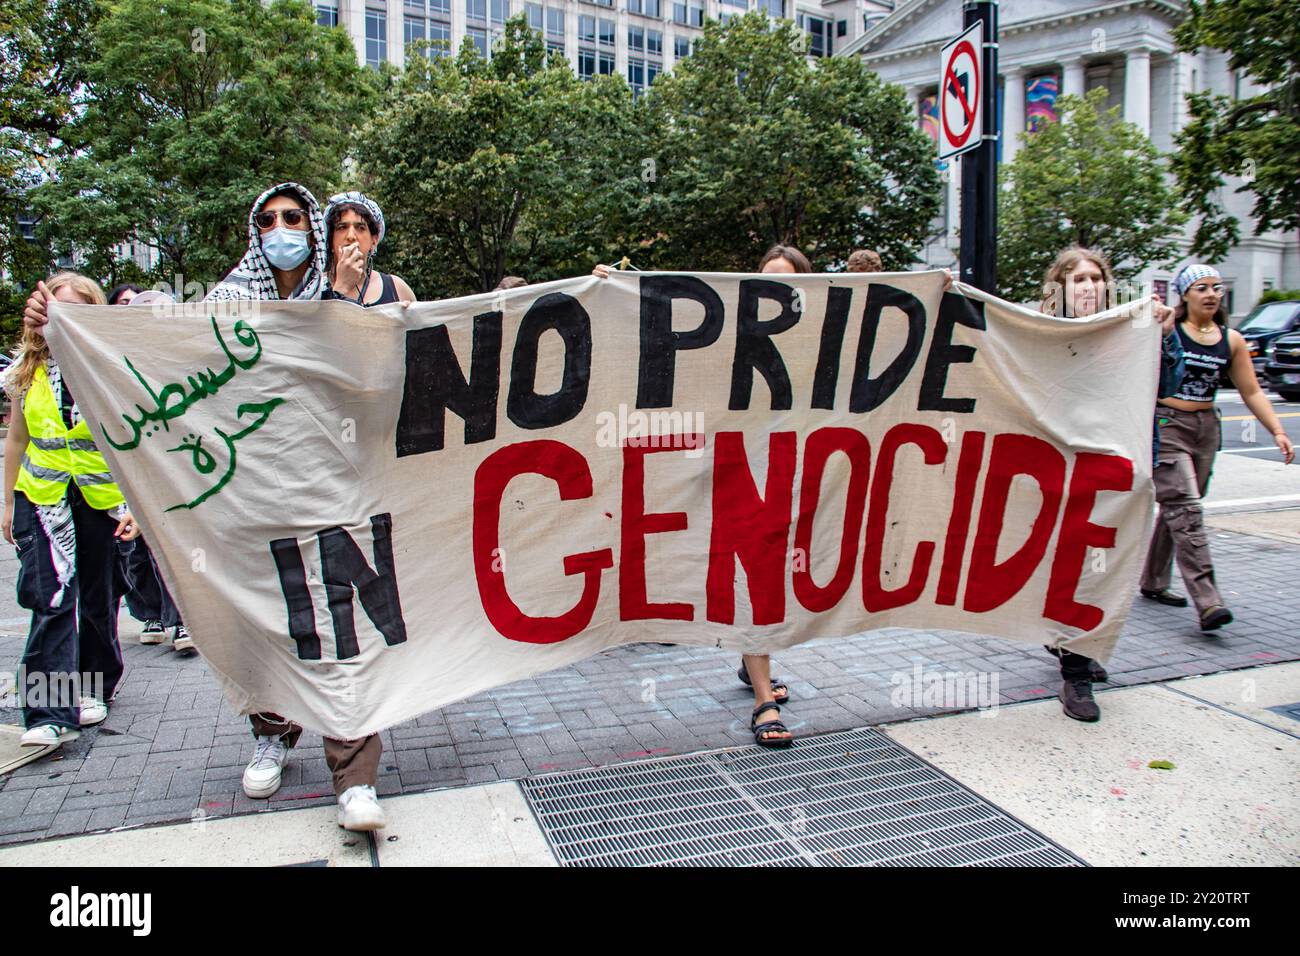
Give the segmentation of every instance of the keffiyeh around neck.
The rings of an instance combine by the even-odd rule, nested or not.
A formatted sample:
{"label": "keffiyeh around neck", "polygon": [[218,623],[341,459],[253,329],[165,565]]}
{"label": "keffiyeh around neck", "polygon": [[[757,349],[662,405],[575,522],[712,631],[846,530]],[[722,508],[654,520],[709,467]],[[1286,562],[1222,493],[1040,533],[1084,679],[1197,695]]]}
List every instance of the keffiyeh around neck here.
{"label": "keffiyeh around neck", "polygon": [[[51,608],[61,607],[68,583],[74,578],[76,567],[76,532],[68,499],[66,494],[54,505],[35,504],[34,507],[46,538],[50,544],[51,560],[58,585],[50,603]],[[56,408],[62,408],[63,390],[61,375],[58,365],[51,359],[46,366],[47,379],[53,393]],[[127,512],[123,503],[110,510],[112,516],[119,519]],[[74,425],[80,421],[80,415],[74,399],[71,409],[71,418]]]}
{"label": "keffiyeh around neck", "polygon": [[313,242],[309,268],[299,286],[290,297],[295,300],[321,299],[324,283],[326,245],[323,214],[312,192],[297,183],[288,182],[276,185],[260,195],[250,210],[248,220],[249,248],[238,264],[217,287],[208,294],[206,301],[223,301],[249,299],[266,300],[278,300],[280,296],[271,266],[262,249],[261,234],[254,221],[254,216],[273,195],[284,192],[292,192],[301,198],[308,212]]}

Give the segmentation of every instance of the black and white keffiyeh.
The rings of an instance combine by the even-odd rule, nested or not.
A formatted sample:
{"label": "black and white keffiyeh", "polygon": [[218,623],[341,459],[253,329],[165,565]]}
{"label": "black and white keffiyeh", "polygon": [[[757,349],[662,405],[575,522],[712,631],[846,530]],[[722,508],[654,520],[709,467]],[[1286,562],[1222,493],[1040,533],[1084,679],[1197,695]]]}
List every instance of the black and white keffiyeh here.
{"label": "black and white keffiyeh", "polygon": [[298,183],[286,182],[274,186],[260,195],[250,210],[248,220],[249,248],[240,261],[221,283],[206,296],[205,301],[258,300],[276,300],[280,297],[271,266],[262,249],[261,233],[253,219],[271,196],[285,192],[293,192],[301,198],[308,212],[313,242],[309,267],[301,283],[290,297],[295,300],[320,299],[324,288],[326,245],[323,213],[314,195]]}

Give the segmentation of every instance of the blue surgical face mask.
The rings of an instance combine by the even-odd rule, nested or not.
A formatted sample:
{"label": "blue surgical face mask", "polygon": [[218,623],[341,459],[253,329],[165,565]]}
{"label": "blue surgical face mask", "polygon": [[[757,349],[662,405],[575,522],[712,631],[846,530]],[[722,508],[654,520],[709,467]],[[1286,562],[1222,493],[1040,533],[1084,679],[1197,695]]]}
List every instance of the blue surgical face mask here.
{"label": "blue surgical face mask", "polygon": [[310,254],[308,235],[306,231],[278,227],[261,236],[262,249],[267,259],[274,268],[284,271],[292,270],[302,264]]}

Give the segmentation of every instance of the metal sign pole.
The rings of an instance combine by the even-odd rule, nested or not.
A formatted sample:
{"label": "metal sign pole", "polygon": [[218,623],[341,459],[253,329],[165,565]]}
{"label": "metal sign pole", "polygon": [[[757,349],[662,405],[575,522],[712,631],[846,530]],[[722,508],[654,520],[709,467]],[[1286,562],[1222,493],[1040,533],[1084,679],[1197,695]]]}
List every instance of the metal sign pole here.
{"label": "metal sign pole", "polygon": [[982,86],[980,92],[983,121],[982,140],[978,147],[962,155],[960,277],[962,281],[990,293],[995,293],[997,284],[997,147],[1002,125],[997,109],[998,48],[998,0],[980,0],[964,4],[964,24],[967,28],[983,20],[984,47],[981,53]]}

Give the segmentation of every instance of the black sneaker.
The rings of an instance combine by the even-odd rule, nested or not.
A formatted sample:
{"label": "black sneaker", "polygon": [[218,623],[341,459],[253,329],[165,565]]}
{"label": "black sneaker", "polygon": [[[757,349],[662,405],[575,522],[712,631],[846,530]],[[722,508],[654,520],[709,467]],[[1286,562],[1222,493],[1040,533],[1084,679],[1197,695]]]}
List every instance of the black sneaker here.
{"label": "black sneaker", "polygon": [[166,631],[161,621],[155,620],[146,621],[140,635],[140,644],[145,645],[156,645],[162,643],[165,639],[166,635]]}
{"label": "black sneaker", "polygon": [[1200,630],[1205,631],[1211,631],[1233,622],[1233,615],[1226,607],[1217,605],[1206,609],[1200,616]]}
{"label": "black sneaker", "polygon": [[1188,606],[1188,599],[1167,589],[1155,590],[1140,588],[1140,593],[1143,597],[1171,607],[1184,608]]}
{"label": "black sneaker", "polygon": [[188,655],[196,652],[193,641],[189,634],[188,629],[182,624],[175,629],[175,635],[173,641],[173,647],[176,652]]}
{"label": "black sneaker", "polygon": [[1086,722],[1097,722],[1100,718],[1100,710],[1094,698],[1090,680],[1072,680],[1063,682],[1059,697],[1062,703],[1064,713],[1071,718]]}

